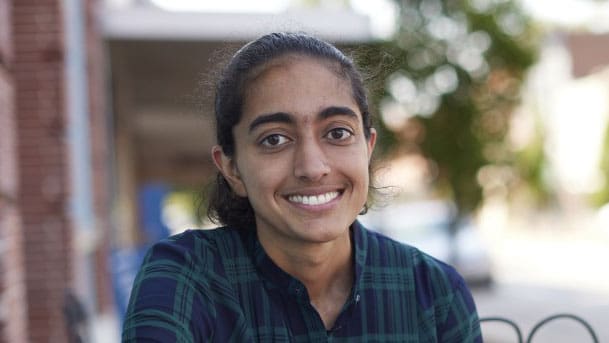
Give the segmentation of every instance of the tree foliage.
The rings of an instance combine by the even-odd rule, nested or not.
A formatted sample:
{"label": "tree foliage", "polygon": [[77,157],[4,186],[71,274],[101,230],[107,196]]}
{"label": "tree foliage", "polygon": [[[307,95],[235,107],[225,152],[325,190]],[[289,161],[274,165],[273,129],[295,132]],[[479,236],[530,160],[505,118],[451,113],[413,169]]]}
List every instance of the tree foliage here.
{"label": "tree foliage", "polygon": [[382,119],[377,125],[381,131],[380,150],[382,154],[391,154],[404,149],[417,152],[428,158],[435,173],[435,182],[438,190],[453,198],[461,214],[470,212],[478,206],[482,198],[481,187],[477,181],[477,173],[483,166],[494,163],[509,163],[513,156],[505,141],[512,110],[519,100],[519,92],[526,70],[534,63],[536,56],[536,43],[531,22],[513,0],[395,0],[399,10],[396,32],[391,39],[371,45],[358,61],[367,68],[380,83],[371,85],[371,98]]}
{"label": "tree foliage", "polygon": [[604,182],[602,186],[592,197],[594,205],[598,206],[602,206],[609,203],[609,124],[608,122],[605,131],[603,146],[602,151],[603,149],[602,157],[600,163],[600,168],[601,172],[604,177]]}

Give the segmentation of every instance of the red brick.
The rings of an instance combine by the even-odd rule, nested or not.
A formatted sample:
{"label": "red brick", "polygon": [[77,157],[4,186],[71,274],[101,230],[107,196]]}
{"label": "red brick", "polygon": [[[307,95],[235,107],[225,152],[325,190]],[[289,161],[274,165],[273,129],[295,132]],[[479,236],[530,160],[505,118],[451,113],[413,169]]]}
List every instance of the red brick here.
{"label": "red brick", "polygon": [[24,277],[20,219],[16,200],[18,195],[17,148],[15,132],[16,126],[16,113],[14,105],[14,91],[13,80],[10,68],[12,49],[10,37],[12,33],[11,27],[10,4],[7,0],[0,0],[0,109],[1,113],[0,118],[0,241],[2,245],[0,252],[0,297],[3,305],[7,309],[11,309],[6,318],[0,318],[0,341],[13,342],[25,342],[27,332],[24,307],[25,296],[24,291]]}
{"label": "red brick", "polygon": [[[70,226],[64,214],[67,204],[67,157],[62,149],[52,147],[65,144],[55,138],[64,134],[66,115],[55,115],[56,120],[41,120],[40,112],[63,113],[63,42],[59,20],[60,1],[40,1],[32,2],[20,0],[13,5],[13,36],[15,44],[14,74],[16,91],[16,108],[19,115],[17,123],[19,157],[20,187],[20,205],[23,215],[23,237],[28,323],[31,341],[46,341],[53,337],[59,341],[66,341],[61,308],[63,290],[69,287],[71,278],[69,269],[71,253]],[[58,23],[56,28],[50,27],[54,22]],[[55,210],[59,215],[49,214]]]}
{"label": "red brick", "polygon": [[[18,243],[1,253],[0,295],[24,309],[21,319],[3,325],[0,317],[0,341],[21,342],[60,342],[66,340],[65,327],[61,310],[65,288],[71,287],[73,249],[72,224],[69,214],[70,177],[69,172],[69,153],[67,137],[68,120],[65,110],[64,48],[62,0],[0,0],[0,105],[3,110],[7,103],[12,109],[14,132],[12,147],[7,149],[10,134],[0,137],[0,171],[3,177],[11,175],[8,170],[13,169],[12,176],[7,177],[14,186],[9,187],[0,181],[0,186],[14,193],[13,210],[21,215],[18,227],[8,234],[3,223],[0,239]],[[95,1],[86,1],[87,41],[87,55],[90,59],[87,74],[90,78],[91,157],[93,165],[94,211],[101,230],[109,232],[108,160],[109,156],[103,95],[104,87],[102,44],[93,14]],[[112,302],[106,275],[101,272],[97,276],[98,300],[107,310]],[[108,234],[103,234],[106,239],[96,250],[98,271],[106,271],[104,267],[107,260]],[[7,21],[3,16],[3,8],[11,8]],[[5,122],[0,119],[0,136],[4,133]],[[15,291],[21,289],[21,298]],[[12,273],[4,273],[9,267]],[[12,96],[2,97],[12,92]]]}
{"label": "red brick", "polygon": [[12,25],[9,2],[8,0],[0,0],[0,65],[7,66],[9,65],[12,58],[12,47],[10,38],[12,33],[11,25]]}
{"label": "red brick", "polygon": [[[22,244],[20,233],[21,230],[19,216],[15,202],[6,202],[8,198],[16,193],[15,189],[13,194],[4,194],[5,198],[0,197],[0,240],[3,244],[2,252],[0,255],[0,265],[1,275],[0,296],[2,299],[3,305],[10,309],[10,318],[0,318],[0,341],[13,342],[26,342],[26,318],[23,304],[25,300],[24,294],[25,284],[23,278]],[[16,159],[16,150],[13,148],[13,154],[0,155],[0,166],[11,159]],[[11,127],[0,126],[0,136],[7,131]],[[8,113],[4,118],[9,118],[13,117],[13,113]],[[0,92],[4,91],[0,88]],[[5,174],[4,177],[9,176]]]}

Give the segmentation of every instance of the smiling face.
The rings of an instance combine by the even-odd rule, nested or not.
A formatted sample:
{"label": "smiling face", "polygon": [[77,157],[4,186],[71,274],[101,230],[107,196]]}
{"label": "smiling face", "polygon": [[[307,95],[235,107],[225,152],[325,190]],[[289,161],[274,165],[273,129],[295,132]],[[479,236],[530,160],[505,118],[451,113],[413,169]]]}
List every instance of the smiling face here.
{"label": "smiling face", "polygon": [[304,244],[329,242],[348,235],[348,229],[366,202],[369,183],[368,167],[376,136],[373,129],[368,140],[365,136],[361,113],[353,97],[350,82],[335,72],[327,62],[312,58],[292,55],[278,58],[247,84],[241,120],[233,129],[235,140],[235,153],[232,158],[224,155],[219,147],[215,147],[212,153],[217,166],[237,194],[248,198],[254,210],[258,233],[261,240],[272,240],[286,247],[293,247]]}

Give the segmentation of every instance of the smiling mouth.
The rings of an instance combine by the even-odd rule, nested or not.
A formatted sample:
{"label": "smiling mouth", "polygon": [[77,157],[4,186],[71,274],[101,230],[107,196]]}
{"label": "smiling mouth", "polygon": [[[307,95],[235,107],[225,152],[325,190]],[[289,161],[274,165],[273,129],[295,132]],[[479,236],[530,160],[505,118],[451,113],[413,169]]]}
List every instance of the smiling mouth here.
{"label": "smiling mouth", "polygon": [[326,193],[317,195],[290,195],[288,198],[289,201],[295,203],[307,205],[322,205],[328,203],[338,197],[340,193],[336,191]]}

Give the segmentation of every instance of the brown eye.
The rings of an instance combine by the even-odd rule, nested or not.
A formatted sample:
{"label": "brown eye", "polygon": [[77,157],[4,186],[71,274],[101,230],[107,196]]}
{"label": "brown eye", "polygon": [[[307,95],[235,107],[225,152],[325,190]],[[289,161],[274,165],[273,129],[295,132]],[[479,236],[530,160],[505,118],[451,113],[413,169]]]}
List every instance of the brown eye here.
{"label": "brown eye", "polygon": [[267,147],[275,147],[279,146],[288,142],[288,140],[285,136],[277,134],[273,134],[266,137],[262,140],[261,144]]}
{"label": "brown eye", "polygon": [[331,140],[343,140],[352,136],[354,134],[348,130],[344,128],[336,128],[331,130],[330,130],[327,135]]}

